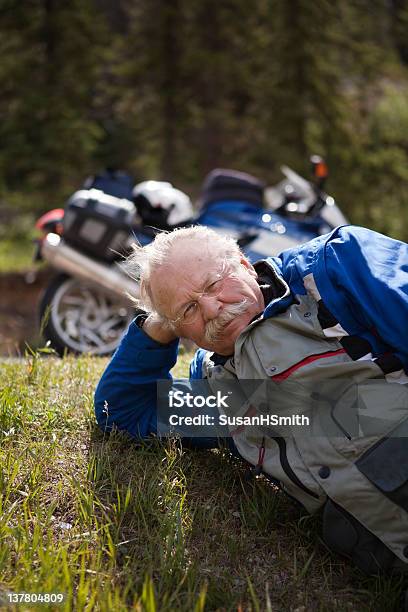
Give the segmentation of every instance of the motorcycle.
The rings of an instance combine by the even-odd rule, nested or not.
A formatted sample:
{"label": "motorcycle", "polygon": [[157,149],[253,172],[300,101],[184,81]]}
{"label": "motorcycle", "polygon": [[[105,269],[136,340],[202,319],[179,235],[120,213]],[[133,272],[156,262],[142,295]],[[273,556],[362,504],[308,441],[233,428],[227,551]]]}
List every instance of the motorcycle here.
{"label": "motorcycle", "polygon": [[133,242],[146,246],[159,230],[170,231],[176,227],[200,224],[234,237],[249,260],[253,262],[311,239],[347,222],[333,198],[323,191],[328,166],[315,155],[312,159],[313,181],[308,181],[289,168],[281,167],[285,178],[276,186],[268,187],[250,175],[230,170],[216,170],[210,173],[204,183],[196,215],[187,195],[165,182],[146,181],[135,186],[129,176],[111,170],[90,179],[69,199],[65,209],[54,209],[39,218],[35,227],[42,233],[37,242],[35,260],[45,260],[58,272],[44,291],[39,306],[39,312],[43,336],[60,356],[66,352],[89,353],[102,356],[111,354],[117,347],[124,332],[137,312],[134,301],[138,296],[138,283],[124,272],[123,261]]}

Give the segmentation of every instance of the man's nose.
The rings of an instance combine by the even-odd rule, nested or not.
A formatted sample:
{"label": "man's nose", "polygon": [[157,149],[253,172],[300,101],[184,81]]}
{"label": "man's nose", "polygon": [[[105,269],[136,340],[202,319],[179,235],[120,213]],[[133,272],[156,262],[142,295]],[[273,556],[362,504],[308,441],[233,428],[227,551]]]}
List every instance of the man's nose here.
{"label": "man's nose", "polygon": [[202,315],[205,321],[208,321],[217,318],[221,312],[222,308],[222,303],[217,296],[210,296],[204,295],[199,298],[199,302]]}

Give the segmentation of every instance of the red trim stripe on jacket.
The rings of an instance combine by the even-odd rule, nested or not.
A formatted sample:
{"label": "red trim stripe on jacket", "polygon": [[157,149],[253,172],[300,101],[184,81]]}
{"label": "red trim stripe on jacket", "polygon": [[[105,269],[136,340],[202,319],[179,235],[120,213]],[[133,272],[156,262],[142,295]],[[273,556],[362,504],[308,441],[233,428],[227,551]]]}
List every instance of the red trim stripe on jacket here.
{"label": "red trim stripe on jacket", "polygon": [[277,382],[282,381],[286,379],[297,370],[302,367],[317,360],[334,356],[342,353],[346,353],[346,350],[344,348],[333,351],[329,351],[322,353],[309,356],[297,363],[292,366],[286,370],[278,374],[270,377],[271,379]]}

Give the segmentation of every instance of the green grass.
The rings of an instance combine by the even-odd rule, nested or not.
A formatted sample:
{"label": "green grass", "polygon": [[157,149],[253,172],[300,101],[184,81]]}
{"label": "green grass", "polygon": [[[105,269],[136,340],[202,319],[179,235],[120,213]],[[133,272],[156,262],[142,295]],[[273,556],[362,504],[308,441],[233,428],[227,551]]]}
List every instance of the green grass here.
{"label": "green grass", "polygon": [[41,232],[35,228],[35,223],[39,215],[29,212],[22,211],[18,214],[10,209],[9,209],[6,214],[0,215],[0,273],[21,272],[31,270],[46,264],[37,262],[33,262],[33,256],[36,249],[35,240],[40,237]]}
{"label": "green grass", "polygon": [[[92,404],[94,388],[107,360],[87,357],[58,359],[31,354],[24,359],[1,362],[0,419],[0,592],[5,592],[63,593],[66,599],[59,610],[135,610],[150,612],[220,610],[293,610],[299,612],[314,610],[394,610],[402,588],[399,578],[368,578],[326,550],[319,538],[319,518],[302,516],[293,503],[262,478],[249,483],[244,479],[245,467],[222,451],[191,451],[181,449],[177,442],[136,444],[120,434],[106,437],[95,427]],[[181,356],[175,375],[186,376],[189,354]],[[10,609],[26,610],[34,608],[24,604]],[[38,609],[58,609],[49,604]]]}
{"label": "green grass", "polygon": [[4,239],[0,240],[0,273],[19,272],[31,269],[36,265],[33,262],[34,245],[31,236],[26,236],[16,239]]}
{"label": "green grass", "polygon": [[31,213],[26,213],[22,212],[18,215],[10,208],[6,215],[3,210],[3,216],[0,215],[0,273],[15,272],[19,272],[31,269],[36,265],[32,261],[35,248],[33,239],[39,236],[39,232],[35,228],[36,217]]}

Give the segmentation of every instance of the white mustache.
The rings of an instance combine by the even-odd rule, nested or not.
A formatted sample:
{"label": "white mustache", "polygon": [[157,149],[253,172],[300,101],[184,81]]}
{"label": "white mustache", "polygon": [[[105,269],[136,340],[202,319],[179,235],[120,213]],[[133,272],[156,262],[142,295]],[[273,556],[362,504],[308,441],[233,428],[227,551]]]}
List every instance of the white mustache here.
{"label": "white mustache", "polygon": [[245,297],[242,301],[225,307],[223,311],[217,318],[210,321],[206,325],[204,337],[207,342],[213,342],[217,340],[224,327],[237,316],[238,316],[246,312],[250,301]]}

